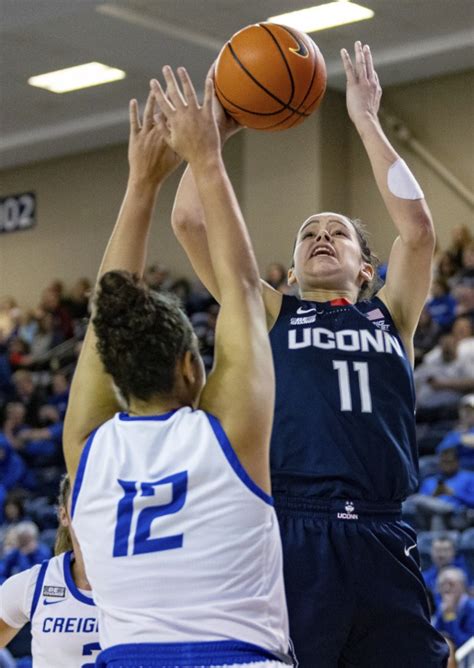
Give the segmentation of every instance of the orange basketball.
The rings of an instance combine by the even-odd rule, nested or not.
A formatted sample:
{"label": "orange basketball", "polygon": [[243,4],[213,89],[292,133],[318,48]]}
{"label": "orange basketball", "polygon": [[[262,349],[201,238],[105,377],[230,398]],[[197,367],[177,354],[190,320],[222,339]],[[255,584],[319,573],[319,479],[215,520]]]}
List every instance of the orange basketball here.
{"label": "orange basketball", "polygon": [[304,33],[282,25],[267,22],[248,26],[233,35],[221,50],[217,60],[215,72],[215,88],[218,99],[227,112],[240,124],[250,128],[273,131],[286,129],[301,124],[319,105],[326,89],[326,68],[324,58],[313,40]]}

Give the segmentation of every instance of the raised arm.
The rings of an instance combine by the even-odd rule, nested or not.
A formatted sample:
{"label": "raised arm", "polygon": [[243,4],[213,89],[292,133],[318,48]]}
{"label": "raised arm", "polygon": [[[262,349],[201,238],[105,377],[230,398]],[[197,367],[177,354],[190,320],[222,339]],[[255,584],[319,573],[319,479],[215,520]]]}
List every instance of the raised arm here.
{"label": "raised arm", "polygon": [[163,71],[167,85],[167,95],[156,82],[154,88],[158,103],[167,120],[168,130],[167,141],[191,166],[206,222],[210,260],[221,304],[216,330],[215,365],[201,397],[200,407],[218,417],[243,464],[258,483],[269,491],[268,450],[273,412],[274,392],[273,366],[265,319],[265,313],[258,269],[249,237],[241,212],[222,160],[219,135],[212,104],[214,93],[212,80],[207,78],[203,106],[199,107],[194,90],[186,72],[182,67],[178,71],[182,86],[182,94],[169,67]]}
{"label": "raised arm", "polygon": [[[206,222],[201,201],[194,177],[192,167],[188,165],[181,179],[176,195],[172,215],[172,227],[176,237],[186,253],[197,275],[216,300],[220,303],[220,294],[214,271],[210,253]],[[241,128],[232,118],[225,113],[215,95],[212,103],[222,145]],[[270,329],[276,319],[280,310],[282,297],[280,293],[262,280],[263,296],[267,317],[267,324]],[[213,76],[213,67],[207,76]]]}
{"label": "raised arm", "polygon": [[375,71],[369,46],[356,41],[354,65],[347,51],[343,48],[341,55],[347,77],[347,106],[349,114],[361,138],[370,161],[378,188],[399,235],[394,242],[389,259],[386,282],[379,295],[388,307],[405,342],[412,348],[412,337],[429,290],[431,275],[431,265],[435,241],[435,235],[431,215],[420,187],[406,165],[394,149],[382,130],[378,117],[378,112],[382,91]]}
{"label": "raised arm", "polygon": [[[129,176],[125,196],[114,228],[103,257],[97,280],[107,271],[119,269],[142,275],[144,270],[149,232],[156,197],[163,182],[179,163],[179,159],[166,143],[160,131],[160,125],[154,122],[155,100],[150,92],[141,125],[136,100],[130,102],[130,131],[128,157],[129,161]],[[76,472],[83,445],[91,432],[115,413],[119,406],[110,378],[104,371],[96,349],[96,338],[91,324],[89,324],[72,383],[64,427],[63,444],[67,468],[72,482]]]}

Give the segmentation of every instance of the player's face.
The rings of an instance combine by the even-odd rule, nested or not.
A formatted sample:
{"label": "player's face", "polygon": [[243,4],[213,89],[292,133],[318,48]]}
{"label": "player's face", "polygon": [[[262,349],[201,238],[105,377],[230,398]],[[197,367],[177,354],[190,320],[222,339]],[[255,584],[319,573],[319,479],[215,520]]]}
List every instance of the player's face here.
{"label": "player's face", "polygon": [[319,288],[331,290],[352,290],[357,292],[363,282],[371,279],[373,274],[372,266],[363,261],[360,245],[355,229],[349,220],[340,214],[330,213],[321,213],[310,217],[301,227],[298,233],[294,253],[294,267],[290,272],[289,280],[290,284],[296,281],[299,286],[300,290]]}

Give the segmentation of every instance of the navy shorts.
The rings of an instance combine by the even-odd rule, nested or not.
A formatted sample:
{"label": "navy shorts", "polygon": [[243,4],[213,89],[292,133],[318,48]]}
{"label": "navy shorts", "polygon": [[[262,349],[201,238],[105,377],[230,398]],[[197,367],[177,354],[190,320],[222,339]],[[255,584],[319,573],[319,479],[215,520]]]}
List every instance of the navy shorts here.
{"label": "navy shorts", "polygon": [[290,621],[290,633],[301,668],[445,668],[449,653],[448,646],[440,634],[431,626],[426,592],[420,571],[415,531],[401,519],[400,504],[372,504],[339,500],[313,500],[275,495],[275,507],[279,519],[283,546],[285,583]]}

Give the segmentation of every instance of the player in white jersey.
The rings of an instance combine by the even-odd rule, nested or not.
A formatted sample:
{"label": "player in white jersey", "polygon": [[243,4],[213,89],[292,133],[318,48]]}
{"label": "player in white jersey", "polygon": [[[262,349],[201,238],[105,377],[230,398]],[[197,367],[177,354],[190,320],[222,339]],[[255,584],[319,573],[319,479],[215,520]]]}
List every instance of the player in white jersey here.
{"label": "player in white jersey", "polygon": [[31,621],[33,668],[94,668],[96,655],[100,652],[97,612],[85,572],[81,551],[71,528],[68,507],[70,500],[70,485],[66,475],[61,482],[59,498],[59,512],[60,524],[53,558],[9,578],[0,589],[0,647],[7,645],[27,622]]}
{"label": "player in white jersey", "polygon": [[[65,457],[73,484],[72,515],[99,613],[101,652],[96,665],[110,668],[142,666],[146,668],[249,665],[275,666],[290,665],[287,612],[284,594],[280,535],[270,493],[268,457],[274,395],[274,376],[257,267],[245,225],[220,156],[219,136],[213,109],[213,82],[208,79],[202,108],[184,68],[179,70],[181,90],[169,66],[163,70],[167,86],[166,95],[156,81],[152,86],[162,114],[155,115],[155,98],[149,97],[141,126],[135,102],[131,102],[130,177],[123,205],[100,269],[92,317],[72,384],[64,434]],[[153,206],[158,189],[177,164],[176,154],[192,164],[208,221],[213,267],[223,296],[216,329],[215,366],[206,384],[195,335],[187,317],[171,297],[149,290],[141,280]],[[125,401],[126,411],[122,413],[113,384]]]}

